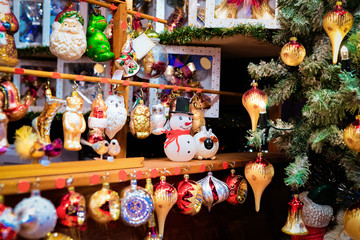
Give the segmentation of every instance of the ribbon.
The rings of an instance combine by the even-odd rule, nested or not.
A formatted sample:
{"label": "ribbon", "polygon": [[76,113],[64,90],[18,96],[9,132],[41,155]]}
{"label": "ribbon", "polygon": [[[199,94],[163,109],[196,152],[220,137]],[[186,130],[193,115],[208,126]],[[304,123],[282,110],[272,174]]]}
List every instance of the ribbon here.
{"label": "ribbon", "polygon": [[176,141],[177,147],[178,147],[177,152],[179,152],[180,148],[178,141],[178,137],[181,135],[188,135],[190,134],[190,130],[172,130],[168,131],[163,131],[161,132],[166,133],[166,137],[167,139],[164,144],[166,149],[168,145],[174,141]]}

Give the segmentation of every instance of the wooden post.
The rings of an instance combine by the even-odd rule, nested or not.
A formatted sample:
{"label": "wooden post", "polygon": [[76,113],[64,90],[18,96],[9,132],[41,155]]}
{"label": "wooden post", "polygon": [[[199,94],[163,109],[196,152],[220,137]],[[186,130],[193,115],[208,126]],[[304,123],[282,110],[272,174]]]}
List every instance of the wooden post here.
{"label": "wooden post", "polygon": [[[127,31],[126,33],[127,25],[127,18],[126,3],[120,3],[117,8],[114,14],[113,21],[113,51],[115,59],[119,58],[120,56],[123,45],[126,43],[127,37]],[[122,158],[126,158],[127,138],[128,128],[128,124],[125,124],[121,131],[120,130],[116,136],[118,140],[121,148],[121,153],[116,157]],[[129,94],[129,87],[127,86],[119,85],[117,90],[124,93],[118,93],[124,97],[125,107],[127,109],[129,108],[128,104]],[[114,74],[116,68],[114,63],[112,71]]]}

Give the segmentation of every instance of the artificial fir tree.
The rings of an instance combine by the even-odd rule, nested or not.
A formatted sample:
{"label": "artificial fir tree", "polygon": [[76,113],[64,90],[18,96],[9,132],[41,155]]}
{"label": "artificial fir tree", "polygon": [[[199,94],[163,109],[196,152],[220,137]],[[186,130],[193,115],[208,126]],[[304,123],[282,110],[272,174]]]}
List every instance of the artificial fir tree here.
{"label": "artificial fir tree", "polygon": [[[274,34],[272,40],[274,44],[283,45],[288,42],[291,37],[295,37],[306,47],[306,56],[303,62],[295,67],[289,67],[279,58],[266,62],[262,61],[258,64],[249,63],[248,67],[249,75],[260,83],[264,80],[269,80],[275,82],[272,86],[266,89],[269,97],[268,106],[278,105],[289,101],[302,108],[300,115],[287,122],[279,120],[270,123],[270,138],[277,144],[278,148],[286,153],[288,157],[295,160],[286,169],[285,184],[295,191],[311,190],[308,186],[314,186],[315,179],[328,174],[328,183],[332,182],[338,193],[338,200],[350,199],[357,202],[360,195],[355,193],[360,186],[360,154],[349,149],[344,141],[343,132],[346,127],[355,120],[355,115],[360,113],[360,24],[360,1],[354,0],[343,2],[343,7],[353,15],[354,19],[353,27],[345,37],[341,44],[348,47],[350,62],[350,67],[344,66],[347,62],[339,60],[337,64],[333,64],[332,48],[330,40],[322,25],[324,15],[335,7],[336,1],[310,0],[298,0],[292,1],[278,0],[279,11],[278,18],[282,28]],[[256,143],[259,133],[250,131],[249,139]],[[342,201],[342,207],[349,207],[350,201]],[[345,172],[346,178],[340,175],[342,170]]]}

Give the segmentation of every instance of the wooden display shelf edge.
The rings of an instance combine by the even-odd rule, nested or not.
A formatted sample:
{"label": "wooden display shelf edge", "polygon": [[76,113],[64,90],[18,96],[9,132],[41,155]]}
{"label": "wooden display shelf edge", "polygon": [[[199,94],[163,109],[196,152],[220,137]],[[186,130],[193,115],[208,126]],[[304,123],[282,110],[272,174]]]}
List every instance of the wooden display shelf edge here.
{"label": "wooden display shelf edge", "polygon": [[[187,162],[173,162],[166,158],[154,159],[133,158],[121,159],[112,163],[105,161],[84,161],[72,162],[54,163],[47,167],[36,165],[30,165],[10,166],[0,167],[0,183],[4,184],[2,194],[11,194],[24,193],[18,191],[18,183],[23,182],[36,183],[38,177],[40,190],[44,190],[57,189],[56,180],[63,179],[73,178],[72,186],[87,186],[92,185],[91,178],[96,175],[100,177],[100,181],[94,184],[100,184],[106,181],[110,183],[114,183],[123,181],[127,181],[131,179],[131,174],[136,174],[137,179],[143,179],[149,177],[151,170],[157,169],[157,176],[166,174],[167,176],[184,174],[186,172],[190,174],[209,171],[212,166],[212,171],[223,170],[230,167],[234,162],[236,167],[243,167],[250,161],[256,159],[256,153],[228,153],[224,154],[218,154],[216,160],[194,160]],[[287,161],[282,153],[267,153],[263,156],[272,163],[278,163]],[[127,174],[126,179],[120,180],[120,175],[125,171]],[[165,169],[171,173],[163,173]],[[56,167],[64,165],[68,167]]]}

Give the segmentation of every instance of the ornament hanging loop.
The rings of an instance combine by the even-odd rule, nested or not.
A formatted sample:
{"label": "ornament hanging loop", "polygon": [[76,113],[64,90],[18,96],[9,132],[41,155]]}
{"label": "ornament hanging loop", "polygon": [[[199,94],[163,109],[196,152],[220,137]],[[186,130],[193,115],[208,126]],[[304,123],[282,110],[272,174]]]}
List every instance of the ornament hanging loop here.
{"label": "ornament hanging loop", "polygon": [[107,182],[108,181],[110,176],[109,177],[109,172],[106,172],[106,174],[102,176],[103,182]]}
{"label": "ornament hanging loop", "polygon": [[163,175],[166,175],[166,173],[170,173],[168,174],[171,175],[171,172],[165,168],[163,169],[165,170],[161,171],[162,176]]}
{"label": "ornament hanging loop", "polygon": [[72,176],[68,176],[70,177],[67,179],[66,178],[66,183],[67,187],[70,187],[74,180]]}
{"label": "ornament hanging loop", "polygon": [[76,81],[77,80],[74,80],[73,91],[76,91],[78,89],[78,85]]}
{"label": "ornament hanging loop", "polygon": [[5,186],[5,184],[4,183],[0,183],[0,195],[1,195]]}
{"label": "ornament hanging loop", "polygon": [[213,168],[213,164],[211,162],[211,168],[210,165],[208,165],[205,167],[209,168],[210,173],[211,172]]}
{"label": "ornament hanging loop", "polygon": [[136,178],[136,170],[134,170],[133,173],[129,173],[129,174],[131,178],[131,180],[135,180]]}
{"label": "ornament hanging loop", "polygon": [[35,181],[35,182],[32,183],[32,188],[36,190],[38,190],[40,187],[40,179],[38,176]]}
{"label": "ornament hanging loop", "polygon": [[100,83],[101,82],[98,82],[98,86],[99,88],[98,89],[99,93],[102,93],[102,87]]}
{"label": "ornament hanging loop", "polygon": [[229,164],[231,168],[235,168],[236,164],[236,162],[234,161],[230,162],[232,163],[227,163]]}
{"label": "ornament hanging loop", "polygon": [[190,172],[191,167],[188,165],[187,164],[185,168],[181,168],[187,173],[189,170]]}

